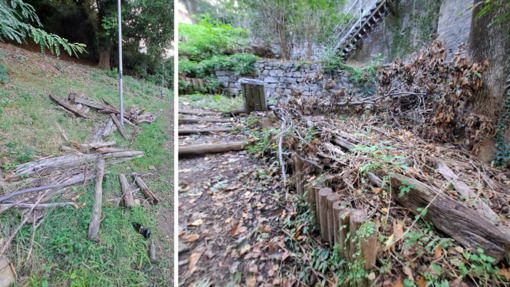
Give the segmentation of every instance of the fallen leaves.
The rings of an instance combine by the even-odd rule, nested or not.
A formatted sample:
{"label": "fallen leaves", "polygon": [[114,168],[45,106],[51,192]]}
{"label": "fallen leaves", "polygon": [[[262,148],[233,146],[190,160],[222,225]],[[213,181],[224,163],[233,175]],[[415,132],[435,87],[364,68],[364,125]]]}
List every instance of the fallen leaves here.
{"label": "fallen leaves", "polygon": [[201,219],[199,219],[194,221],[190,224],[189,225],[195,226],[199,226],[204,224],[204,221]]}
{"label": "fallen leaves", "polygon": [[196,265],[198,261],[202,255],[204,253],[200,252],[198,253],[194,253],[189,256],[188,261],[189,259],[188,269],[191,275],[196,269]]}
{"label": "fallen leaves", "polygon": [[185,242],[189,242],[187,243],[194,242],[199,239],[199,235],[197,234],[191,234],[186,236],[184,236],[182,241]]}
{"label": "fallen leaves", "polygon": [[510,282],[510,267],[508,268],[502,268],[497,271],[497,274],[501,276],[504,276],[508,282],[509,280]]}
{"label": "fallen leaves", "polygon": [[439,245],[435,248],[434,253],[434,258],[437,259],[441,258],[443,255],[443,253],[441,245]]}

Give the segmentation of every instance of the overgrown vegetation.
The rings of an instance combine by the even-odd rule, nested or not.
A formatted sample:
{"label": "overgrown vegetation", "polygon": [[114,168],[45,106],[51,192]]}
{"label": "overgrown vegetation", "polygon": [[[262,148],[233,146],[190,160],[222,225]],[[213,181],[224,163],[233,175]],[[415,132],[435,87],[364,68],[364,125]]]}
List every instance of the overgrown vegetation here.
{"label": "overgrown vegetation", "polygon": [[239,109],[243,107],[243,102],[242,97],[238,97],[234,98],[221,95],[207,95],[195,93],[191,95],[181,95],[179,98],[179,103],[183,105],[189,105],[190,107],[216,111],[225,112]]}

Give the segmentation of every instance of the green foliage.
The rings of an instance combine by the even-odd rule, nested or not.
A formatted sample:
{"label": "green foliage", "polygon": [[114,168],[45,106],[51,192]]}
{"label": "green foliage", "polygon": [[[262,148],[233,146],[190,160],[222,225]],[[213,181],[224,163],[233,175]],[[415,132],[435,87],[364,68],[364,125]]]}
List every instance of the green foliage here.
{"label": "green foliage", "polygon": [[236,71],[238,75],[243,75],[255,72],[254,62],[260,58],[251,54],[242,53],[240,54],[236,54],[229,56],[218,55],[204,60],[199,63],[184,60],[179,62],[179,73],[187,73],[191,77],[195,77],[204,79],[207,78],[215,77],[215,70],[232,70]]}
{"label": "green foliage", "polygon": [[179,96],[179,103],[188,105],[191,107],[204,109],[209,110],[224,112],[240,109],[243,105],[243,101],[241,97],[232,98],[222,95],[207,95],[196,93],[192,95],[185,95]]}
{"label": "green foliage", "polygon": [[[501,11],[500,15],[493,20],[489,26],[495,24],[502,23],[510,19],[510,2],[506,0],[485,0],[485,2],[481,2],[481,4],[485,4],[483,6],[476,15],[476,19],[480,19],[485,15],[492,11]],[[470,6],[469,8],[474,8],[474,6]]]}
{"label": "green foliage", "polygon": [[41,45],[41,52],[44,52],[44,48],[49,48],[51,52],[59,56],[61,47],[71,55],[85,52],[86,45],[77,43],[71,43],[57,35],[48,33],[43,30],[26,23],[22,22],[23,20],[35,22],[37,25],[42,26],[42,25],[34,9],[31,5],[25,3],[21,0],[0,0],[0,40],[3,40],[3,37],[16,41],[20,43],[27,37],[32,38],[36,44]]}
{"label": "green foliage", "polygon": [[220,55],[232,51],[240,51],[249,48],[250,39],[248,31],[242,28],[235,28],[220,21],[213,21],[208,14],[202,16],[198,25],[179,23],[179,36],[186,39],[179,43],[179,56],[187,56],[190,60],[201,61],[216,55]]}

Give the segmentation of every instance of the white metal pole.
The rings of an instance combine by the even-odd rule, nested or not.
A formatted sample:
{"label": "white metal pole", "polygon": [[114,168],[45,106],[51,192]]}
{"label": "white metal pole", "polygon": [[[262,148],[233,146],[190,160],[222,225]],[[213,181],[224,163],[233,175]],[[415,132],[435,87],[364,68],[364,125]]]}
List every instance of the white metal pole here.
{"label": "white metal pole", "polygon": [[120,122],[122,126],[124,126],[123,117],[123,78],[122,57],[122,37],[121,16],[121,0],[118,0],[118,30],[119,38],[118,36],[119,54],[119,85],[120,107]]}

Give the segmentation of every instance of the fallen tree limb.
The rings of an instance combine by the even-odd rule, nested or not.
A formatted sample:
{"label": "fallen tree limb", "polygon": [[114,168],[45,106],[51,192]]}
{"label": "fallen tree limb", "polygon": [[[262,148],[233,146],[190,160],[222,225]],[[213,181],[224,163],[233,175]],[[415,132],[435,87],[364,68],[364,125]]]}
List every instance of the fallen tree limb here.
{"label": "fallen tree limb", "polygon": [[200,155],[214,153],[220,153],[224,152],[233,151],[243,150],[250,143],[240,142],[231,142],[233,143],[211,144],[196,145],[188,146],[179,146],[179,156]]}
{"label": "fallen tree limb", "polygon": [[112,113],[110,116],[113,121],[117,127],[117,128],[121,134],[125,139],[129,139],[129,137],[125,131],[124,127],[121,124],[118,119],[116,115]]}
{"label": "fallen tree limb", "polygon": [[122,196],[124,200],[124,203],[127,208],[130,208],[134,206],[134,202],[132,193],[131,192],[129,187],[130,187],[126,177],[124,174],[119,174],[119,179],[121,186],[122,194],[123,192]]}
{"label": "fallen tree limb", "polygon": [[104,159],[99,158],[97,165],[97,172],[95,190],[95,199],[93,208],[92,212],[92,216],[87,235],[88,239],[97,239],[98,233],[100,226],[101,215],[102,209],[102,183],[104,175],[104,171],[105,163]]}
{"label": "fallen tree limb", "polygon": [[68,206],[70,205],[76,207],[74,208],[78,208],[78,205],[74,202],[61,202],[57,203],[39,204],[37,204],[39,205],[23,203],[15,204],[0,204],[0,208],[8,208],[12,207],[21,208],[26,208],[43,209],[53,207],[59,207]]}
{"label": "fallen tree limb", "polygon": [[69,182],[60,184],[56,184],[43,186],[27,189],[11,193],[2,197],[0,197],[0,202],[4,202],[3,201],[18,195],[49,189],[61,188],[69,186],[83,182],[89,180],[93,179],[97,176],[91,176],[85,178],[79,179]]}
{"label": "fallen tree limb", "polygon": [[218,115],[221,113],[217,112],[209,111],[191,110],[179,110],[178,113],[180,114],[184,114],[201,115]]}
{"label": "fallen tree limb", "polygon": [[101,154],[110,153],[123,152],[130,151],[129,149],[121,148],[116,148],[106,147],[104,148],[100,148],[96,150],[96,152]]}
{"label": "fallen tree limb", "polygon": [[101,143],[101,142],[96,143],[82,144],[75,141],[70,141],[71,144],[79,148],[86,149],[94,149],[107,147],[112,146],[116,144],[116,142],[105,142]]}
{"label": "fallen tree limb", "polygon": [[138,185],[142,190],[145,196],[150,199],[153,204],[158,204],[159,202],[159,200],[151,190],[150,190],[141,177],[137,176],[135,176],[135,180]]}
{"label": "fallen tree limb", "polygon": [[163,112],[163,109],[160,109],[157,113],[153,114],[149,114],[143,115],[138,117],[136,121],[136,124],[141,124],[139,123],[147,122],[151,123],[155,121]]}
{"label": "fallen tree limb", "polygon": [[101,104],[86,100],[82,98],[75,96],[72,97],[70,93],[69,98],[69,100],[76,102],[74,103],[79,103],[83,105],[98,109],[99,110],[103,110],[105,109],[104,105],[101,105]]}
{"label": "fallen tree limb", "polygon": [[207,129],[179,129],[178,132],[179,135],[194,134],[204,133],[223,132],[231,132],[234,130],[231,128],[211,128]]}
{"label": "fallen tree limb", "polygon": [[102,156],[104,159],[109,158],[113,158],[130,157],[135,157],[142,156],[146,153],[142,151],[122,151],[120,152],[116,152],[103,154]]}
{"label": "fallen tree limb", "polygon": [[131,136],[131,137],[130,141],[129,146],[132,145],[132,144],[136,138],[140,130],[140,128],[138,125],[135,130],[133,132]]}
{"label": "fallen tree limb", "polygon": [[[505,257],[505,253],[510,252],[510,235],[495,226],[485,217],[479,216],[479,213],[469,208],[464,204],[457,201],[443,194],[438,194],[439,191],[433,190],[424,184],[414,179],[398,174],[390,174],[390,182],[394,196],[401,205],[408,208],[415,214],[420,214],[417,208],[423,208],[430,204],[427,213],[422,217],[426,220],[432,221],[435,227],[441,230],[466,247],[477,253],[478,246],[483,249],[485,254],[494,258],[496,264]],[[409,186],[411,187],[408,193],[401,197],[399,195],[399,186]],[[432,202],[432,199],[437,196],[436,200]]]}
{"label": "fallen tree limb", "polygon": [[209,122],[232,122],[228,119],[224,119],[210,118],[179,118],[179,123],[190,123]]}
{"label": "fallen tree limb", "polygon": [[68,110],[84,118],[93,120],[94,119],[66,102],[62,99],[51,94],[49,96],[51,100],[55,101],[56,102],[63,107]]}

